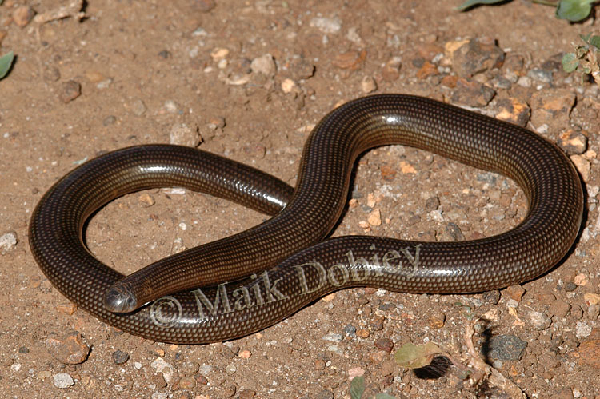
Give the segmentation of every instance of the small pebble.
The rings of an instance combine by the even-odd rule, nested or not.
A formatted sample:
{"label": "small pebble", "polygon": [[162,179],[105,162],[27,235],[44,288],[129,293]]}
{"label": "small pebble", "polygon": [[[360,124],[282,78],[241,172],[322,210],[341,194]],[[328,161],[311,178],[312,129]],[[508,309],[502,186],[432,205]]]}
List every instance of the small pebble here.
{"label": "small pebble", "polygon": [[225,59],[229,54],[230,53],[228,49],[222,48],[215,48],[210,54],[210,55],[214,62],[219,62]]}
{"label": "small pebble", "polygon": [[235,365],[234,364],[230,364],[225,367],[226,374],[232,374],[236,373],[237,369]]}
{"label": "small pebble", "polygon": [[60,389],[65,389],[70,387],[74,385],[74,381],[72,377],[67,373],[58,373],[53,376],[54,382],[54,386],[55,386]]}
{"label": "small pebble", "polygon": [[505,361],[515,361],[520,360],[528,343],[513,335],[498,335],[500,336],[495,336],[490,339],[488,348],[489,352],[487,354],[491,359]]}
{"label": "small pebble", "polygon": [[326,365],[325,361],[321,360],[322,359],[318,359],[314,361],[314,363],[315,369],[320,370],[321,370],[325,369]]}
{"label": "small pebble", "polygon": [[112,115],[110,115],[105,118],[104,117],[103,123],[102,121],[103,126],[108,126],[113,125],[116,121],[116,117]]}
{"label": "small pebble", "polygon": [[132,112],[137,116],[141,116],[146,112],[147,108],[145,104],[142,100],[138,99],[136,101],[135,99],[131,105]]}
{"label": "small pebble", "polygon": [[532,69],[534,70],[530,70],[527,74],[528,77],[539,82],[546,83],[551,83],[553,80],[553,72],[551,71],[540,69]]}
{"label": "small pebble", "polygon": [[495,87],[502,90],[510,90],[512,86],[512,82],[508,79],[502,76],[499,76],[496,81],[495,83]]}
{"label": "small pebble", "polygon": [[199,366],[197,362],[193,361],[185,361],[180,367],[180,371],[184,373],[187,376],[191,376],[195,375],[198,371],[199,370]]}
{"label": "small pebble", "polygon": [[361,338],[367,338],[371,335],[370,334],[369,330],[365,329],[358,329],[356,333],[357,336]]}
{"label": "small pebble", "polygon": [[211,130],[215,130],[222,129],[226,126],[226,122],[225,118],[219,117],[214,117],[209,119],[209,124],[208,122],[207,127]]}
{"label": "small pebble", "polygon": [[600,304],[600,294],[592,293],[585,293],[584,295],[584,299],[587,305],[596,305]]}
{"label": "small pebble", "polygon": [[34,18],[35,12],[32,7],[26,6],[21,6],[16,8],[13,14],[13,19],[16,25],[22,28],[29,24],[29,22]]}
{"label": "small pebble", "polygon": [[525,290],[522,286],[518,285],[514,285],[507,287],[501,294],[520,303],[521,299],[525,292]]}
{"label": "small pebble", "polygon": [[199,371],[201,374],[206,376],[207,375],[211,373],[213,368],[212,367],[211,365],[203,364],[199,366]]}
{"label": "small pebble", "polygon": [[586,183],[590,181],[591,166],[590,161],[584,158],[583,156],[575,154],[570,157],[573,163],[581,175],[582,179]]}
{"label": "small pebble", "polygon": [[192,147],[196,147],[201,142],[201,138],[199,134],[198,126],[189,126],[185,123],[177,123],[171,127],[170,134],[170,144],[175,145],[179,145]]}
{"label": "small pebble", "polygon": [[354,337],[356,334],[356,327],[355,327],[352,325],[348,325],[344,328],[344,332],[347,336]]}
{"label": "small pebble", "polygon": [[380,210],[378,209],[374,209],[370,214],[368,220],[369,225],[372,226],[380,226],[382,223]]}
{"label": "small pebble", "polygon": [[170,382],[172,378],[174,373],[174,369],[172,365],[166,362],[162,357],[159,357],[153,361],[150,365],[157,373],[161,373],[162,377],[164,377],[165,385]]}
{"label": "small pebble", "polygon": [[145,194],[141,194],[138,198],[138,202],[139,201],[143,203],[147,206],[151,206],[155,204],[155,199],[154,201],[153,197],[146,193],[143,193]]}
{"label": "small pebble", "polygon": [[480,107],[486,106],[491,100],[494,97],[495,93],[494,89],[477,81],[463,78],[459,78],[457,81],[456,88],[453,93],[451,98],[453,103],[463,106]]}
{"label": "small pebble", "polygon": [[44,69],[44,72],[43,77],[46,82],[50,82],[51,83],[56,82],[61,79],[61,75],[59,69],[55,67],[48,67]]}
{"label": "small pebble", "polygon": [[529,314],[529,319],[532,325],[538,330],[544,330],[551,326],[552,321],[550,317],[549,317],[544,313],[534,311],[530,311]]}
{"label": "small pebble", "polygon": [[256,396],[256,392],[250,389],[243,389],[238,392],[238,398],[241,399],[250,399],[255,397]]}
{"label": "small pebble", "polygon": [[110,78],[98,83],[97,86],[98,89],[103,90],[101,89],[106,89],[110,86],[114,79]]}
{"label": "small pebble", "polygon": [[496,104],[498,108],[498,113],[496,114],[496,118],[521,126],[526,126],[530,118],[531,110],[527,104],[527,103],[515,98],[502,98],[497,101]]}
{"label": "small pebble", "polygon": [[583,341],[578,347],[577,352],[579,356],[578,363],[594,367],[596,369],[600,369],[600,331],[596,328],[591,335],[591,337]]}
{"label": "small pebble", "polygon": [[427,61],[423,63],[423,64],[417,73],[417,78],[420,79],[427,79],[427,78],[437,74],[438,70],[437,66]]}
{"label": "small pebble", "polygon": [[577,338],[585,338],[589,337],[592,331],[592,326],[589,325],[585,322],[579,321],[576,323],[576,327],[575,329]]}
{"label": "small pebble", "polygon": [[488,291],[483,293],[482,298],[484,302],[493,305],[497,305],[500,299],[501,295],[499,291],[498,290],[494,290],[492,291]]}
{"label": "small pebble", "polygon": [[282,91],[285,93],[289,93],[293,91],[296,86],[296,84],[292,79],[288,78],[287,78],[283,80],[281,84]]}
{"label": "small pebble", "polygon": [[438,329],[442,328],[445,324],[446,319],[446,315],[443,312],[439,311],[434,311],[428,318],[428,323],[431,328]]}
{"label": "small pebble", "polygon": [[532,112],[531,121],[534,126],[541,126],[545,124],[549,126],[569,126],[571,111],[575,105],[577,98],[575,91],[564,89],[549,89],[536,91],[528,101],[531,107],[536,112]]}
{"label": "small pebble", "polygon": [[80,83],[72,80],[62,84],[61,89],[59,96],[60,100],[64,102],[64,103],[68,103],[72,101],[80,96],[82,92],[82,88]]}
{"label": "small pebble", "polygon": [[[478,38],[463,42],[454,42],[454,44],[446,43],[446,52],[451,52],[452,66],[459,77],[470,77],[498,67],[502,64],[505,58],[505,52],[491,40],[483,38]],[[451,51],[448,45],[455,50]]]}
{"label": "small pebble", "polygon": [[298,81],[308,79],[314,75],[315,71],[315,64],[308,59],[304,57],[295,57],[290,60],[287,69],[286,73],[290,75],[293,80]]}
{"label": "small pebble", "polygon": [[266,148],[264,145],[260,144],[252,144],[243,147],[243,151],[249,156],[254,159],[262,159],[265,157],[266,153]]}
{"label": "small pebble", "polygon": [[159,52],[158,55],[160,58],[167,59],[171,57],[171,52],[168,50],[163,50]]}
{"label": "small pebble", "polygon": [[248,350],[240,350],[242,351],[238,352],[238,357],[242,358],[247,359],[251,357],[251,352]]}
{"label": "small pebble", "polygon": [[425,210],[426,212],[430,212],[436,210],[437,210],[440,205],[440,201],[438,197],[431,197],[427,199],[425,203]]}
{"label": "small pebble", "polygon": [[209,381],[208,380],[204,375],[198,375],[195,377],[197,384],[203,385],[207,385]]}
{"label": "small pebble", "polygon": [[8,252],[15,248],[18,242],[18,238],[16,232],[11,231],[11,232],[4,233],[0,238],[0,248],[2,255],[3,255]]}
{"label": "small pebble", "polygon": [[382,178],[387,181],[393,181],[397,173],[396,169],[385,164],[384,164],[380,167]]}
{"label": "small pebble", "polygon": [[478,173],[476,177],[479,182],[487,183],[491,186],[495,186],[497,183],[498,175],[494,173],[489,172],[485,172],[483,173]]}
{"label": "small pebble", "polygon": [[531,85],[531,79],[527,77],[520,77],[517,82],[518,85],[522,87],[530,87]]}
{"label": "small pebble", "polygon": [[73,303],[71,301],[71,303],[64,305],[57,305],[56,307],[57,311],[67,315],[73,315],[77,309],[77,306]]}
{"label": "small pebble", "polygon": [[582,154],[586,151],[587,147],[587,136],[583,132],[570,129],[560,134],[558,141],[558,145],[569,155]]}
{"label": "small pebble", "polygon": [[460,228],[457,224],[453,222],[449,222],[446,226],[445,230],[452,240],[453,241],[464,241],[465,237]]}
{"label": "small pebble", "polygon": [[362,50],[361,52],[355,51],[351,51],[344,53],[337,54],[332,63],[336,67],[340,69],[352,71],[356,70],[361,69],[366,59],[366,50]]}
{"label": "small pebble", "polygon": [[598,319],[600,315],[600,305],[596,304],[593,304],[589,306],[588,311],[588,319],[594,321]]}
{"label": "small pebble", "polygon": [[342,21],[338,18],[331,18],[317,17],[310,20],[310,26],[315,27],[319,29],[324,33],[333,34],[339,33],[342,27]]}
{"label": "small pebble", "polygon": [[103,74],[97,71],[91,70],[86,72],[85,74],[87,78],[91,83],[98,83],[104,81],[106,78]]}
{"label": "small pebble", "polygon": [[118,350],[112,353],[113,362],[118,365],[121,365],[125,363],[129,360],[130,356],[129,354],[120,350]]}
{"label": "small pebble", "polygon": [[338,342],[342,341],[343,338],[341,334],[335,333],[330,333],[322,337],[322,340],[333,342]]}
{"label": "small pebble", "polygon": [[195,388],[196,384],[196,382],[192,377],[184,376],[179,381],[179,387],[183,389],[190,390]]}
{"label": "small pebble", "polygon": [[272,54],[266,54],[262,56],[257,58],[256,58],[251,62],[250,67],[253,73],[262,74],[268,76],[274,76],[277,70]]}
{"label": "small pebble", "polygon": [[588,277],[584,274],[582,273],[580,273],[574,277],[573,282],[578,286],[583,286],[587,285],[589,281]]}
{"label": "small pebble", "polygon": [[40,371],[37,376],[40,380],[44,380],[50,378],[52,375],[50,371],[46,370],[42,371]]}
{"label": "small pebble", "polygon": [[194,0],[190,3],[192,3],[192,7],[193,7],[203,13],[207,13],[211,11],[215,6],[216,5],[215,0]]}
{"label": "small pebble", "polygon": [[176,113],[178,112],[180,107],[179,106],[175,101],[171,100],[167,100],[164,104],[164,108],[167,112],[172,113]]}
{"label": "small pebble", "polygon": [[63,364],[72,365],[83,363],[87,358],[90,352],[90,348],[83,342],[81,334],[77,332],[71,332],[61,338],[55,337],[50,337],[45,340],[46,347],[52,356]]}
{"label": "small pebble", "polygon": [[366,76],[362,79],[361,83],[361,87],[362,91],[364,94],[368,94],[373,92],[377,90],[377,84],[374,78],[370,76]]}
{"label": "small pebble", "polygon": [[374,342],[375,347],[386,352],[390,353],[394,347],[394,343],[391,339],[387,338],[379,338]]}
{"label": "small pebble", "polygon": [[393,59],[386,63],[382,70],[382,79],[388,82],[393,82],[399,78],[400,69],[402,65],[401,61],[398,59]]}
{"label": "small pebble", "polygon": [[561,318],[566,317],[568,313],[571,308],[570,304],[564,301],[560,300],[556,300],[549,309],[552,313],[554,315]]}
{"label": "small pebble", "polygon": [[573,281],[569,281],[564,284],[564,290],[567,292],[572,292],[576,290],[577,289],[577,285],[572,282]]}
{"label": "small pebble", "polygon": [[[151,377],[152,382],[156,387],[160,389],[165,388],[168,384],[164,374],[156,374]],[[165,399],[166,399],[166,393],[165,395]]]}

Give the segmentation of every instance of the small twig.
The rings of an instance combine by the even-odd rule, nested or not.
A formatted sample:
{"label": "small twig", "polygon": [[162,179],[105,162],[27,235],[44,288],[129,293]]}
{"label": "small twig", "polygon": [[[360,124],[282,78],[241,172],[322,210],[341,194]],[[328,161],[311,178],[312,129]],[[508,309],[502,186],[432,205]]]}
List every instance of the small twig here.
{"label": "small twig", "polygon": [[470,359],[469,364],[477,371],[471,375],[471,383],[475,385],[479,384],[486,377],[491,385],[499,387],[513,399],[521,399],[526,397],[522,390],[518,386],[508,379],[503,376],[500,372],[486,363],[480,352],[476,350],[474,342],[474,326],[475,321],[468,324],[465,329],[465,343],[468,349],[468,354]]}
{"label": "small twig", "polygon": [[591,74],[597,84],[600,85],[600,69],[596,53],[597,53],[597,49],[591,47],[588,54],[589,60],[589,65],[591,72]]}
{"label": "small twig", "polygon": [[34,17],[34,22],[41,23],[45,23],[56,20],[71,17],[79,21],[87,16],[82,10],[83,8],[83,0],[74,0],[67,6],[62,6],[54,10],[45,13],[39,14]]}

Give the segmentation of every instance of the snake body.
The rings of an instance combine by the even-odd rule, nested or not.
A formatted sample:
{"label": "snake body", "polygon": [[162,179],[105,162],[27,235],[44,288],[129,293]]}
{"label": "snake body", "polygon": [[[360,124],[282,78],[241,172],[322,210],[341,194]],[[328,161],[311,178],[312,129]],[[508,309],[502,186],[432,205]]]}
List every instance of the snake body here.
{"label": "snake body", "polygon": [[[46,276],[61,293],[99,319],[129,333],[157,341],[176,343],[209,343],[246,335],[274,324],[331,291],[351,286],[370,286],[405,292],[450,293],[482,292],[533,279],[557,264],[574,244],[581,222],[583,206],[582,185],[571,162],[556,145],[523,128],[429,99],[407,95],[375,95],[351,101],[333,110],[316,126],[305,146],[295,189],[272,176],[233,161],[193,148],[163,145],[136,146],[114,151],[85,163],[62,178],[42,197],[31,218],[30,245],[34,256]],[[356,157],[373,146],[400,144],[420,148],[479,168],[499,173],[514,179],[528,197],[528,214],[517,227],[496,236],[465,242],[415,242],[379,237],[353,236],[325,239],[342,213],[349,188],[351,171]],[[82,243],[83,226],[91,214],[113,199],[138,190],[176,185],[231,200],[274,217],[239,234],[167,257],[125,278],[95,258]]]}

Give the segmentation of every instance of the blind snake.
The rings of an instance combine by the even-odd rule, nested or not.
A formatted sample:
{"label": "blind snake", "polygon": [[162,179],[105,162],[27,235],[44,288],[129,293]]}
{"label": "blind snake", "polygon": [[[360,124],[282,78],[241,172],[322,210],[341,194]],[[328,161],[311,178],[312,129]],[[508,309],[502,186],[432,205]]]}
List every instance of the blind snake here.
{"label": "blind snake", "polygon": [[[62,294],[99,319],[129,333],[157,341],[176,343],[208,343],[243,336],[270,326],[333,290],[356,286],[379,287],[394,291],[429,293],[470,293],[496,289],[533,279],[556,265],[569,251],[579,231],[583,209],[583,194],[578,174],[567,156],[554,144],[524,128],[429,99],[408,95],[375,95],[348,102],[329,113],[314,129],[304,148],[295,190],[275,177],[239,163],[193,148],[164,145],[134,146],[108,153],[81,165],[54,184],[37,205],[31,219],[29,239],[32,252],[43,273]],[[518,226],[502,234],[472,241],[452,242],[416,242],[368,236],[327,237],[343,211],[349,187],[351,169],[357,156],[370,148],[393,144],[412,146],[512,178],[523,189],[528,201],[528,214]],[[91,214],[115,198],[138,190],[175,185],[225,198],[272,216],[264,223],[235,235],[172,255],[134,273],[126,278],[95,258],[82,241],[84,224]]]}

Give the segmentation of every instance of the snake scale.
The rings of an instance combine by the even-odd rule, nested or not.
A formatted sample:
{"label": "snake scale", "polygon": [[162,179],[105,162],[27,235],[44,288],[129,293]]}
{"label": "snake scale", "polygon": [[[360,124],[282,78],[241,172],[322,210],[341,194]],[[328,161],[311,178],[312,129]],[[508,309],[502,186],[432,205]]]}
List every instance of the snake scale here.
{"label": "snake scale", "polygon": [[[201,150],[170,145],[147,145],[130,147],[108,153],[79,166],[56,183],[40,200],[31,218],[29,239],[32,253],[47,278],[66,297],[101,320],[127,332],[156,341],[176,343],[208,343],[243,336],[270,326],[333,290],[356,286],[379,287],[395,291],[429,293],[462,293],[481,292],[531,280],[553,267],[567,254],[578,234],[583,212],[583,194],[578,174],[569,159],[556,145],[526,129],[450,105],[417,96],[386,94],[355,99],[331,111],[316,127],[305,144],[295,189],[274,177],[250,167]],[[395,144],[412,146],[514,179],[528,199],[528,214],[517,227],[496,236],[461,242],[418,242],[367,236],[327,237],[344,210],[354,161],[360,154],[373,147]],[[82,240],[85,223],[94,212],[115,198],[138,190],[168,186],[182,187],[228,199],[271,216],[269,220],[241,233],[172,255],[125,277],[99,261],[88,250]]]}

